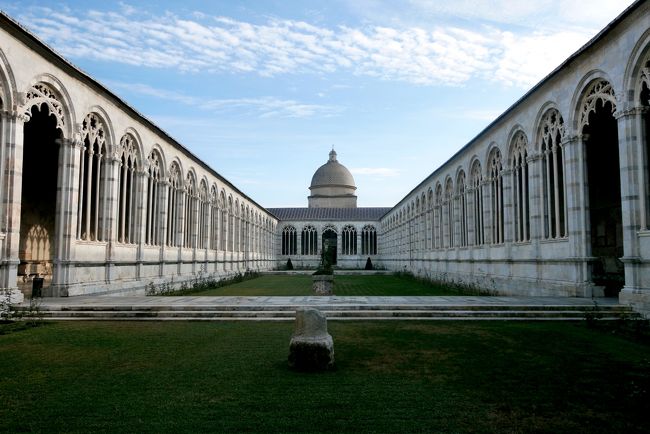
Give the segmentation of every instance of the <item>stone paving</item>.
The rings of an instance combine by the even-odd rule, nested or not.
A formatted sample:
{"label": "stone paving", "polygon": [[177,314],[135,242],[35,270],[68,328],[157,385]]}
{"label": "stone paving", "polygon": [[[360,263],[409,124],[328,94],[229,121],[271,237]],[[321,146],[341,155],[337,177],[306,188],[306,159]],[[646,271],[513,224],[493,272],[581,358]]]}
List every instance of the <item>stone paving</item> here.
{"label": "stone paving", "polygon": [[[619,304],[617,298],[600,298],[596,299],[559,297],[526,297],[504,296],[346,296],[205,296],[76,296],[78,297],[42,298],[40,306],[44,308],[54,309],[75,306],[97,307],[102,306],[127,307],[156,305],[173,307],[190,306],[294,306],[335,306],[340,305],[383,306],[405,305],[448,306],[593,306],[595,301],[599,306],[615,306]],[[28,306],[27,301],[20,306]]]}

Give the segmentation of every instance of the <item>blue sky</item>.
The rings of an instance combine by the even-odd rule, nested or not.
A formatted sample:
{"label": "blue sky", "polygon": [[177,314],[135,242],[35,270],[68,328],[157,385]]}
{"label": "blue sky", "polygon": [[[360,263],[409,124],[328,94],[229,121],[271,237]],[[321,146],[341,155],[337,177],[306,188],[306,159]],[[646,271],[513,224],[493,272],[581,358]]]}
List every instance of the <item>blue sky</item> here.
{"label": "blue sky", "polygon": [[325,161],[332,146],[356,179],[359,206],[392,206],[510,105],[633,2],[626,0],[539,0],[535,2],[460,0],[443,2],[422,0],[234,1],[150,1],[132,2],[0,0],[0,7],[77,66],[111,89],[264,207],[305,206],[312,174]]}

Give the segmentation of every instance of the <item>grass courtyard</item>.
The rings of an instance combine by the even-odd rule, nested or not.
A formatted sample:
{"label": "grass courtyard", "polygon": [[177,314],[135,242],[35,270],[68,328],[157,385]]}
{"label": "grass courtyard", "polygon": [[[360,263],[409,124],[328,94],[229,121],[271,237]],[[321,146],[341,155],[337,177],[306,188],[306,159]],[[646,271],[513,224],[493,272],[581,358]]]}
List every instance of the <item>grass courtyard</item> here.
{"label": "grass courtyard", "polygon": [[0,325],[0,354],[0,432],[356,432],[505,432],[636,433],[647,432],[647,415],[650,408],[650,346],[586,327],[585,323],[535,322],[329,322],[329,330],[335,341],[337,370],[313,375],[290,371],[286,362],[293,323],[223,322],[57,322],[11,332],[13,325]]}
{"label": "grass courtyard", "polygon": [[[406,296],[476,295],[474,293],[428,282],[406,275],[336,275],[334,293],[339,296]],[[252,279],[222,287],[194,292],[189,294],[195,295],[218,296],[306,296],[313,295],[311,275],[262,275]]]}

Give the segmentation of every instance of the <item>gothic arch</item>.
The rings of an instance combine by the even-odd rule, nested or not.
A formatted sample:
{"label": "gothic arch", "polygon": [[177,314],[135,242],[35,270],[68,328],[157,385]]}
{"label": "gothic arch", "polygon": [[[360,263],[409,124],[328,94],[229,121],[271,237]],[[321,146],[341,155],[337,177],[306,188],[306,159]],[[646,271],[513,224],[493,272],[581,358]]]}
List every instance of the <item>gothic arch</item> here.
{"label": "gothic arch", "polygon": [[[87,114],[93,114],[98,117],[101,121],[104,127],[105,136],[107,151],[109,156],[115,155],[118,148],[119,143],[116,139],[113,124],[108,114],[104,108],[97,105],[93,105],[87,112]],[[86,119],[87,115],[83,118]]]}
{"label": "gothic arch", "polygon": [[181,183],[184,179],[184,173],[182,163],[178,157],[174,157],[171,161],[169,165],[169,169],[167,175],[170,179],[177,176]]}
{"label": "gothic arch", "polygon": [[56,118],[57,122],[57,128],[61,130],[63,137],[72,138],[74,131],[74,127],[73,123],[76,118],[71,100],[69,94],[60,81],[50,74],[43,74],[35,78],[25,92],[23,100],[19,109],[19,113],[27,116],[31,116],[31,110],[34,105],[39,107],[43,104],[47,104],[50,114]]}
{"label": "gothic arch", "polygon": [[523,138],[525,145],[527,153],[530,154],[529,143],[528,137],[524,129],[520,124],[516,124],[510,131],[506,142],[508,147],[508,164],[511,168],[512,164],[512,159],[517,149],[521,144],[520,140]]}
{"label": "gothic arch", "polygon": [[[156,154],[159,161],[160,167],[160,175],[161,179],[165,179],[168,175],[168,167],[170,167],[167,162],[165,155],[162,148],[159,144],[156,143],[151,146],[151,148],[147,154],[146,152],[147,160],[149,160],[152,155]],[[149,164],[149,161],[146,162]]]}
{"label": "gothic arch", "polygon": [[571,124],[576,134],[582,134],[582,130],[588,123],[588,117],[595,109],[596,102],[601,99],[606,102],[611,102],[614,110],[618,108],[618,96],[621,93],[615,91],[612,79],[604,72],[600,70],[592,70],[583,77],[576,88],[573,96],[571,106],[573,111],[572,114]]}
{"label": "gothic arch", "polygon": [[2,49],[0,49],[0,89],[1,107],[5,109],[12,109],[16,104],[17,89],[13,72],[9,63]]}
{"label": "gothic arch", "polygon": [[490,160],[496,152],[501,159],[503,154],[499,146],[496,142],[491,142],[486,149],[484,161],[487,163],[483,166],[485,171],[483,174],[486,179],[490,177]]}
{"label": "gothic arch", "polygon": [[508,165],[511,169],[514,165],[514,161],[518,155],[524,158],[524,163],[527,155],[530,154],[529,141],[526,135],[522,129],[516,129],[512,134],[509,139]]}
{"label": "gothic arch", "polygon": [[[628,102],[634,106],[638,103],[641,95],[642,89],[640,78],[647,62],[650,61],[650,29],[647,29],[639,39],[632,51],[627,63],[624,76],[624,88],[628,97]],[[650,82],[650,70],[645,73]],[[650,105],[647,101],[643,105]],[[647,87],[650,88],[650,83]]]}
{"label": "gothic arch", "polygon": [[145,156],[142,139],[137,130],[131,127],[127,127],[121,137],[128,135],[130,135],[132,138],[137,151],[137,159],[138,165],[142,165],[144,160]]}

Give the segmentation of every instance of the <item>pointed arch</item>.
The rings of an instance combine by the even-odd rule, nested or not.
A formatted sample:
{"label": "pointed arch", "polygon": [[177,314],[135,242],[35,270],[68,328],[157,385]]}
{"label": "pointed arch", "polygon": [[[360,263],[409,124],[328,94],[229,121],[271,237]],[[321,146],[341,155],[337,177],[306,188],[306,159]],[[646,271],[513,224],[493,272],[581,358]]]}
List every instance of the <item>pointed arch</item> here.
{"label": "pointed arch", "polygon": [[67,90],[59,79],[50,74],[43,74],[34,78],[24,95],[21,106],[18,112],[29,119],[31,116],[31,111],[34,106],[38,109],[44,104],[48,107],[49,113],[57,120],[57,127],[62,133],[65,138],[72,138],[74,131],[74,123],[76,118],[71,98]]}
{"label": "pointed arch", "polygon": [[472,192],[472,209],[473,215],[474,245],[479,246],[485,244],[484,213],[483,178],[483,174],[480,161],[476,157],[471,164],[470,179],[470,184]]}
{"label": "pointed arch", "polygon": [[79,162],[80,171],[78,205],[78,225],[77,238],[89,241],[106,241],[109,229],[109,211],[107,179],[110,175],[110,135],[106,127],[104,118],[96,112],[90,112],[84,118],[81,125],[81,138],[83,145]]}
{"label": "pointed arch", "polygon": [[135,138],[131,133],[126,133],[122,137],[116,151],[116,156],[119,163],[118,174],[118,242],[125,243],[136,243],[137,213],[137,203],[141,202],[137,196],[138,186],[138,179],[137,174],[140,168],[140,158],[139,147]]}
{"label": "pointed arch", "polygon": [[164,161],[160,150],[154,146],[147,159],[146,179],[147,185],[147,190],[145,224],[145,243],[149,245],[160,245],[163,243],[162,238],[163,234],[161,228],[162,216],[164,212],[162,205],[165,184],[164,177]]}
{"label": "pointed arch", "polygon": [[171,247],[179,246],[180,242],[179,235],[180,224],[182,221],[182,215],[181,215],[183,195],[183,179],[180,165],[178,161],[173,160],[168,171],[168,181],[167,224],[167,245]]}
{"label": "pointed arch", "polygon": [[491,207],[492,243],[499,244],[504,242],[504,215],[503,192],[503,182],[502,175],[503,167],[501,153],[498,147],[493,147],[488,157],[487,172],[487,181],[489,185]]}
{"label": "pointed arch", "polygon": [[457,174],[456,179],[456,206],[458,218],[458,237],[457,244],[461,247],[466,247],[468,244],[468,196],[469,193],[466,184],[466,177],[464,169],[460,169]]}
{"label": "pointed arch", "polygon": [[542,237],[548,239],[567,237],[566,218],[566,203],[564,165],[564,151],[563,144],[566,134],[566,130],[563,118],[558,109],[551,104],[540,118],[537,129],[537,139],[538,147],[541,158],[541,179],[542,222],[543,228]]}
{"label": "pointed arch", "polygon": [[510,156],[509,158],[511,171],[512,199],[514,217],[512,222],[515,242],[524,242],[530,240],[530,230],[529,177],[528,154],[528,141],[525,133],[521,130],[517,130],[513,135],[510,142]]}

